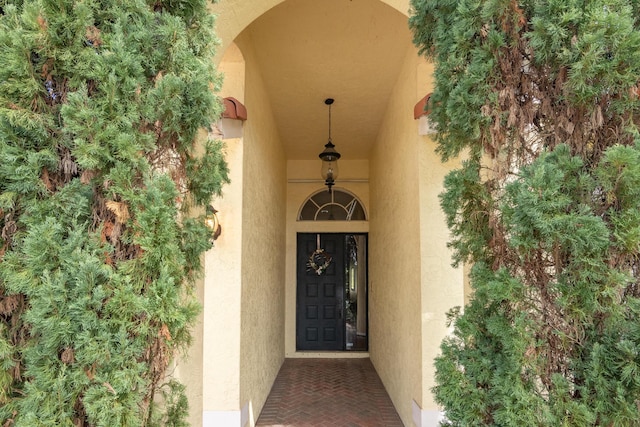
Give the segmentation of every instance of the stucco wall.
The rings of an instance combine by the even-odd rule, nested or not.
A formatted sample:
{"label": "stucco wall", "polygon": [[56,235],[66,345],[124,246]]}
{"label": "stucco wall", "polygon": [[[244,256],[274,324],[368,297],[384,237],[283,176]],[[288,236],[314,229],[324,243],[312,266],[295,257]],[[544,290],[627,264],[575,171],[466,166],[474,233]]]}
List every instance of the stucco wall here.
{"label": "stucco wall", "polygon": [[249,117],[245,124],[244,131],[242,254],[240,389],[240,404],[244,407],[248,405],[251,426],[257,418],[284,358],[284,305],[286,162],[271,112],[270,104],[261,79],[250,40],[241,35],[236,41],[244,56],[246,67],[245,103]]}
{"label": "stucco wall", "polygon": [[[218,217],[222,226],[222,233],[216,241],[213,248],[205,254],[205,275],[201,291],[203,307],[202,327],[196,329],[196,345],[190,349],[191,363],[184,371],[189,372],[190,378],[200,375],[199,381],[187,382],[190,410],[189,424],[194,427],[216,425],[221,425],[221,419],[239,425],[241,417],[239,400],[240,392],[240,345],[242,240],[243,224],[243,158],[244,142],[242,138],[225,139],[225,157],[229,167],[231,183],[223,187],[223,197],[211,201],[218,212]],[[232,96],[244,103],[244,60],[238,48],[233,44],[227,51],[218,68],[225,76],[224,84],[220,93],[221,97]]]}
{"label": "stucco wall", "polygon": [[[422,281],[421,299],[422,303],[422,349],[423,391],[422,402],[416,402],[421,408],[421,412],[413,416],[419,418],[423,427],[435,425],[440,417],[440,411],[433,399],[431,388],[435,385],[433,360],[440,353],[439,344],[448,332],[446,325],[446,313],[451,307],[463,305],[464,283],[465,274],[462,267],[456,269],[451,266],[451,251],[446,247],[450,237],[445,218],[439,203],[439,195],[444,189],[443,182],[447,173],[459,165],[459,160],[453,160],[443,164],[435,152],[436,144],[430,136],[421,136],[422,141],[419,145],[420,171],[420,218]],[[433,90],[433,64],[418,59],[417,74],[417,100]]]}
{"label": "stucco wall", "polygon": [[406,426],[412,425],[412,400],[420,402],[422,397],[421,301],[421,279],[420,204],[419,191],[420,185],[419,156],[421,140],[417,133],[417,124],[413,123],[412,108],[416,101],[416,72],[417,56],[414,49],[410,48],[387,109],[371,159],[370,287],[370,347],[371,359]]}
{"label": "stucco wall", "polygon": [[451,263],[451,251],[446,247],[450,237],[445,218],[439,204],[439,195],[443,190],[443,181],[445,176],[454,166],[458,166],[457,160],[442,164],[439,157],[435,152],[436,145],[429,137],[423,137],[423,141],[419,145],[420,169],[420,219],[422,282],[421,298],[422,304],[421,322],[422,332],[422,358],[423,386],[422,402],[417,401],[422,410],[419,416],[424,427],[435,426],[440,416],[440,412],[430,390],[435,385],[433,360],[440,352],[439,344],[449,331],[446,327],[446,313],[452,306],[462,306],[464,302],[464,275],[463,268],[452,268]]}
{"label": "stucco wall", "polygon": [[418,135],[418,124],[413,115],[413,105],[431,90],[432,67],[419,57],[413,47],[409,49],[372,154],[371,167],[370,299],[371,358],[405,425],[436,426],[439,414],[438,406],[433,402],[431,391],[434,375],[433,359],[439,352],[439,344],[446,335],[445,314],[450,307],[463,304],[463,270],[450,267],[451,254],[447,247],[449,235],[438,199],[444,177],[456,163],[441,164],[435,152],[435,143],[428,137]]}
{"label": "stucco wall", "polygon": [[[205,272],[203,308],[203,341],[201,361],[202,377],[202,396],[200,402],[190,401],[192,418],[191,426],[199,426],[203,418],[216,420],[220,416],[233,416],[239,419],[239,368],[240,346],[241,265],[242,217],[242,163],[243,143],[241,139],[226,140],[226,158],[230,168],[231,184],[224,189],[224,197],[214,202],[222,228],[222,233],[211,250],[205,256]],[[198,405],[202,405],[202,413],[197,413]]]}
{"label": "stucco wall", "polygon": [[[220,0],[209,7],[214,14],[225,17],[223,19],[219,19],[216,24],[216,32],[221,42],[221,47],[217,53],[219,57],[239,34],[257,18],[275,6],[287,0]],[[409,8],[409,0],[379,0],[383,3],[387,4],[402,13],[408,16]],[[227,13],[232,10],[234,13]]]}

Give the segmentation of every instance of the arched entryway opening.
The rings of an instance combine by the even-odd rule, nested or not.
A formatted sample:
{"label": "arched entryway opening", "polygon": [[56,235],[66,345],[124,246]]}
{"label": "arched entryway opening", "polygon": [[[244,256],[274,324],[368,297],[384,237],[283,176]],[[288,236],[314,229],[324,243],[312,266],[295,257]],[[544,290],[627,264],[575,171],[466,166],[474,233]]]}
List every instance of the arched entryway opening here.
{"label": "arched entryway opening", "polygon": [[[214,202],[224,230],[214,249],[206,257],[206,272],[201,289],[204,307],[200,332],[200,370],[188,370],[196,386],[191,386],[192,425],[253,425],[285,357],[305,357],[296,347],[296,236],[300,233],[363,233],[368,235],[369,279],[369,354],[405,424],[430,425],[425,420],[438,411],[430,396],[433,357],[437,352],[437,344],[446,332],[444,312],[462,298],[462,273],[450,267],[446,243],[448,236],[438,204],[442,178],[452,165],[440,165],[431,140],[419,134],[412,106],[430,90],[431,67],[416,55],[407,26],[408,0],[298,0],[294,1],[260,0],[249,2],[222,1],[212,7],[218,15],[218,31],[223,49],[216,61],[226,76],[220,95],[234,97],[246,106],[248,113],[241,135],[226,142],[233,183],[224,190],[224,198]],[[369,216],[367,221],[354,221],[347,225],[328,220],[305,224],[297,218],[300,206],[309,195],[323,189],[318,156],[328,136],[325,100],[334,97],[332,139],[342,156],[337,186],[358,195]]]}

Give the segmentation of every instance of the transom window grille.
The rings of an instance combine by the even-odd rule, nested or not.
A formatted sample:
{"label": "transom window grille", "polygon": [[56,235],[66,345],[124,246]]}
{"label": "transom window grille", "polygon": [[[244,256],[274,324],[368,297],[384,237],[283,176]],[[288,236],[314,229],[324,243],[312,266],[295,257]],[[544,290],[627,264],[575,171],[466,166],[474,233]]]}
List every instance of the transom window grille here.
{"label": "transom window grille", "polygon": [[337,189],[333,189],[331,193],[325,190],[321,190],[309,197],[303,204],[298,216],[298,221],[325,221],[329,220],[342,221],[367,221],[366,214],[363,205],[356,196],[351,193],[344,190]]}

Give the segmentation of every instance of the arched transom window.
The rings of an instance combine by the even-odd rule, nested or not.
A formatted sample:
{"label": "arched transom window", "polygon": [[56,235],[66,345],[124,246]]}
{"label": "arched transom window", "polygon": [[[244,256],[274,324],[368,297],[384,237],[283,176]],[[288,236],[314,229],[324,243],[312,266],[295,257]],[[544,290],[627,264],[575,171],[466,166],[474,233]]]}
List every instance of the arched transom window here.
{"label": "arched transom window", "polygon": [[303,204],[298,216],[298,221],[324,221],[328,220],[345,221],[367,221],[366,214],[363,206],[359,199],[351,193],[340,189],[335,189],[330,193],[326,190],[319,191],[310,196]]}

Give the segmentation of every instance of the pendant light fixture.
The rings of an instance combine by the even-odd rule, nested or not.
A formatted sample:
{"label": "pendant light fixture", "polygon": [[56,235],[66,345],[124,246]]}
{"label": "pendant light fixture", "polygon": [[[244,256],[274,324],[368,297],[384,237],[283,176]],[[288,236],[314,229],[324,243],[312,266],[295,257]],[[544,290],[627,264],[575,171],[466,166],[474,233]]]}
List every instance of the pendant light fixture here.
{"label": "pendant light fixture", "polygon": [[335,100],[331,98],[327,98],[324,102],[329,108],[329,128],[328,141],[323,152],[318,155],[322,161],[321,175],[325,181],[325,185],[327,185],[329,193],[331,193],[331,187],[333,186],[338,175],[338,167],[337,160],[342,156],[335,149],[335,147],[331,139],[331,106]]}

